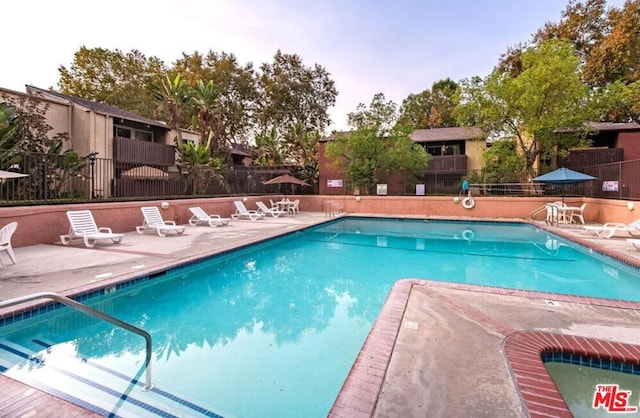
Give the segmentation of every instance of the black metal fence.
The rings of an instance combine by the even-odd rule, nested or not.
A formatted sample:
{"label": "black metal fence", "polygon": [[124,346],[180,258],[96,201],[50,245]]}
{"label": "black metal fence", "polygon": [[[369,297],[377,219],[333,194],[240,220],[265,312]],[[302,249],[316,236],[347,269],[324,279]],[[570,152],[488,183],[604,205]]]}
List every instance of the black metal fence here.
{"label": "black metal fence", "polygon": [[72,155],[51,155],[44,153],[27,153],[11,159],[0,160],[0,168],[4,170],[28,175],[20,178],[0,178],[0,206],[35,204],[49,204],[93,201],[142,200],[160,198],[179,198],[192,197],[279,193],[312,193],[318,189],[312,187],[303,187],[289,184],[277,185],[263,185],[264,181],[285,173],[297,175],[297,167],[235,167],[222,170],[214,170],[204,167],[179,167],[175,165],[161,165],[117,162],[110,159],[98,158],[94,155],[79,158]]}
{"label": "black metal fence", "polygon": [[[215,171],[206,168],[119,162],[90,155],[85,157],[70,155],[52,155],[44,153],[27,153],[0,161],[0,169],[28,175],[20,178],[0,178],[0,206],[36,204],[50,204],[74,202],[174,198],[282,193],[293,194],[317,194],[317,183],[308,188],[287,184],[279,185],[263,185],[264,181],[285,173],[298,174],[296,167],[236,167]],[[565,187],[565,196],[582,196],[621,199],[640,199],[640,160],[635,160],[590,166],[578,170],[596,177],[595,181]],[[482,173],[478,172],[469,176],[459,172],[428,172],[411,182],[405,182],[399,193],[405,195],[417,195],[416,184],[424,184],[424,195],[444,195],[459,194],[463,178],[483,179]],[[559,187],[515,181],[504,176],[502,182],[488,184],[472,180],[472,192],[482,195],[560,195],[563,191]]]}

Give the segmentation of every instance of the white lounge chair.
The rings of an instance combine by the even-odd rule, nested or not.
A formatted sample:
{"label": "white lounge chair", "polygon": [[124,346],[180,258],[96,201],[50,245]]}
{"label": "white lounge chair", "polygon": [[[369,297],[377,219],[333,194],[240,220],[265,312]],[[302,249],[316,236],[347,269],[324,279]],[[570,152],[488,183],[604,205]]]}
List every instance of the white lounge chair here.
{"label": "white lounge chair", "polygon": [[610,238],[619,233],[627,233],[632,236],[640,235],[640,219],[639,219],[629,224],[617,223],[606,223],[601,226],[588,225],[584,226],[584,229],[594,235],[603,238]]}
{"label": "white lounge chair", "polygon": [[158,207],[140,207],[144,218],[143,226],[136,226],[136,230],[138,234],[142,234],[148,230],[155,230],[159,236],[165,237],[169,232],[175,232],[178,234],[182,234],[186,228],[182,225],[178,225],[173,221],[169,220],[165,221],[162,217]]}
{"label": "white lounge chair", "polygon": [[[14,252],[12,248],[11,239],[13,234],[17,228],[18,224],[17,222],[12,222],[0,228],[0,251],[6,251],[14,265],[17,263],[17,260]],[[5,266],[0,256],[0,268],[4,268]]]}
{"label": "white lounge chair", "polygon": [[260,213],[254,210],[248,210],[242,201],[233,201],[236,208],[236,213],[232,214],[232,218],[235,220],[242,219],[249,219],[252,221],[264,219],[265,215],[264,213]]}
{"label": "white lounge chair", "polygon": [[219,215],[215,214],[207,214],[202,208],[198,207],[190,207],[189,209],[193,216],[189,220],[189,224],[192,226],[196,226],[199,224],[205,224],[214,227],[228,225],[230,218],[223,218]]}
{"label": "white lounge chair", "polygon": [[640,250],[640,239],[638,239],[628,238],[627,240],[636,250]]}
{"label": "white lounge chair", "polygon": [[83,239],[85,247],[92,248],[97,241],[109,239],[114,243],[120,243],[124,235],[121,233],[114,233],[111,228],[105,227],[98,227],[90,210],[81,210],[77,211],[67,211],[66,213],[70,226],[68,234],[59,236],[63,245],[69,245],[75,239]]}
{"label": "white lounge chair", "polygon": [[286,215],[288,212],[284,210],[281,210],[276,207],[268,208],[263,202],[259,201],[255,203],[258,207],[258,213],[262,213],[266,215],[269,214],[273,217],[277,218],[281,215]]}

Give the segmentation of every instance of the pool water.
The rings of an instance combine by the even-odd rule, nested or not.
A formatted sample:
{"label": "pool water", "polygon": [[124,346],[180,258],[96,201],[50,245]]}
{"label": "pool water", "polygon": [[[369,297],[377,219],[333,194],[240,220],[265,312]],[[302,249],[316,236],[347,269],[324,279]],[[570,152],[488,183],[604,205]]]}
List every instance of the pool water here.
{"label": "pool water", "polygon": [[[326,417],[393,283],[404,277],[640,301],[639,271],[584,249],[532,226],[516,223],[434,221],[345,218],[177,269],[164,276],[101,296],[88,304],[148,331],[153,337],[153,380],[158,390],[146,393],[128,379],[120,379],[112,389],[101,388],[102,383],[90,385],[96,395],[72,395],[118,416],[159,416],[158,410],[171,411],[173,415],[243,417]],[[66,386],[75,390],[77,375],[108,371],[108,375],[138,376],[145,355],[143,338],[65,309],[0,328],[0,368],[5,374],[34,385],[37,379],[52,379],[50,369],[68,369],[75,358],[80,360]],[[143,406],[132,407],[119,396],[109,402],[109,391],[124,393],[132,399],[144,399]],[[179,405],[188,404],[187,412],[163,399],[159,391],[171,393]]]}
{"label": "pool water", "polygon": [[604,402],[599,404],[597,408],[593,407],[595,390],[597,385],[618,385],[619,391],[632,391],[627,399],[627,405],[638,409],[635,413],[631,412],[622,413],[626,417],[640,417],[640,375],[627,373],[599,368],[559,362],[546,362],[545,366],[572,413],[576,417],[586,418],[591,417],[608,417],[621,414],[620,412],[612,412],[605,408]]}

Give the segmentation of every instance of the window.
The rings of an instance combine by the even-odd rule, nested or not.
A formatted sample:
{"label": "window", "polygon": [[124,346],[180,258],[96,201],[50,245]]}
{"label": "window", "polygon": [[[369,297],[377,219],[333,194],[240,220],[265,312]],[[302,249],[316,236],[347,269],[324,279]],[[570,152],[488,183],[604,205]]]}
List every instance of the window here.
{"label": "window", "polygon": [[129,138],[140,140],[148,142],[153,142],[154,138],[153,133],[154,132],[141,130],[133,128],[116,125],[114,125],[114,136],[118,137]]}
{"label": "window", "polygon": [[433,156],[463,155],[465,151],[463,151],[460,143],[456,142],[444,142],[439,144],[431,143],[427,144],[424,146],[427,152]]}

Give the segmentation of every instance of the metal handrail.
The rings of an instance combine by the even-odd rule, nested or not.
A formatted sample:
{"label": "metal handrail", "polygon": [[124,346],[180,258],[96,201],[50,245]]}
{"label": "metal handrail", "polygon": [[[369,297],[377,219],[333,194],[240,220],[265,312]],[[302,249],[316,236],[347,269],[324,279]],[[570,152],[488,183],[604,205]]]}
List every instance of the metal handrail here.
{"label": "metal handrail", "polygon": [[39,299],[43,299],[48,298],[75,309],[94,317],[104,320],[124,329],[139,335],[145,339],[146,345],[146,355],[145,359],[146,379],[144,390],[149,390],[153,388],[151,377],[151,364],[152,342],[151,335],[142,329],[113,317],[105,313],[92,308],[67,297],[51,292],[40,292],[0,302],[0,309]]}
{"label": "metal handrail", "polygon": [[325,211],[326,216],[332,216],[335,214],[333,213],[342,213],[344,209],[341,205],[336,202],[332,200],[327,200],[323,201],[323,211],[325,207],[325,204],[329,206],[329,209],[334,208],[338,210],[335,212],[331,210]]}

